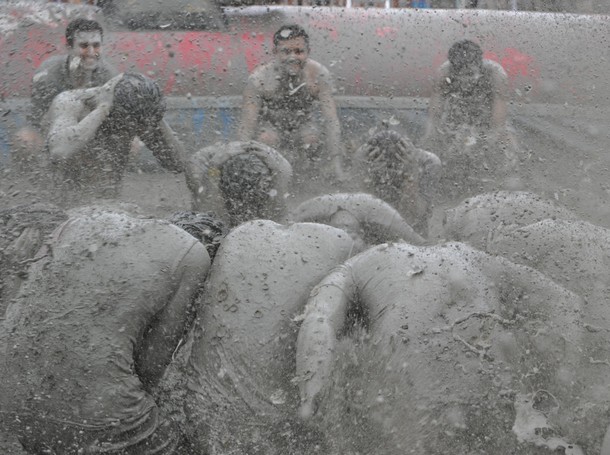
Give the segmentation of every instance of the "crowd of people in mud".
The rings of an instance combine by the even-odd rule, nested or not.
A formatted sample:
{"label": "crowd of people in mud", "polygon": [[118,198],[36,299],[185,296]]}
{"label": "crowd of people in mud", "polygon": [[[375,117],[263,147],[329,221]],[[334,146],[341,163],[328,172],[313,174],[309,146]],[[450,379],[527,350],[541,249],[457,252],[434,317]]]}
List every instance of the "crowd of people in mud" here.
{"label": "crowd of people in mud", "polygon": [[[610,293],[607,277],[610,237],[608,230],[581,220],[569,210],[516,186],[520,176],[518,145],[507,115],[507,81],[502,66],[484,59],[479,44],[466,40],[454,43],[438,73],[430,103],[425,134],[418,142],[387,127],[368,138],[350,158],[344,155],[329,70],[311,58],[307,32],[298,25],[282,25],[273,37],[273,60],[252,72],[245,87],[238,142],[217,143],[190,154],[164,119],[165,101],[157,83],[141,73],[118,74],[102,57],[103,30],[96,22],[78,18],[65,29],[69,54],[46,60],[34,75],[30,124],[16,134],[15,158],[24,173],[34,166],[49,202],[3,208],[0,212],[0,427],[32,454],[542,454],[610,454],[608,377],[610,341],[606,309]],[[193,201],[166,220],[134,213],[119,204],[120,186],[129,158],[143,142],[166,170],[184,174]],[[325,180],[338,190],[292,204],[291,195]],[[432,213],[440,205],[447,207],[442,225],[433,227]]]}

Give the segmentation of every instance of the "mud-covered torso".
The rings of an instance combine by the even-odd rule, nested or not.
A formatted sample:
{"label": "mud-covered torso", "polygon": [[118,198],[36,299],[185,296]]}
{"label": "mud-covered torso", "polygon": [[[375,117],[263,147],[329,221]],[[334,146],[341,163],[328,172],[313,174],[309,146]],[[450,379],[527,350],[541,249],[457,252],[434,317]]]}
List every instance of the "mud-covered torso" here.
{"label": "mud-covered torso", "polygon": [[[345,232],[331,227],[307,223],[296,224],[288,227],[268,221],[253,221],[241,225],[224,240],[212,266],[203,299],[203,309],[198,320],[190,363],[196,376],[190,378],[192,384],[213,401],[218,400],[213,395],[214,390],[222,390],[247,404],[252,411],[263,414],[276,406],[294,405],[299,396],[295,385],[290,380],[294,378],[296,343],[300,314],[303,310],[310,291],[333,267],[347,258],[353,242]],[[220,380],[220,387],[205,386]]]}
{"label": "mud-covered torso", "polygon": [[58,203],[64,206],[88,204],[96,198],[115,198],[119,195],[124,172],[128,162],[131,143],[132,138],[110,132],[102,125],[92,140],[87,143],[81,150],[72,157],[61,163],[52,164],[54,185],[59,197]]}
{"label": "mud-covered torso", "polygon": [[[535,352],[541,346],[529,343],[529,339],[537,340],[553,323],[531,321],[531,327],[523,315],[513,314],[504,301],[514,298],[503,294],[493,278],[489,277],[481,260],[484,256],[460,243],[433,249],[418,249],[411,246],[389,245],[362,254],[366,259],[359,264],[353,259],[352,277],[362,308],[368,308],[365,327],[355,343],[353,337],[342,339],[336,350],[331,392],[322,412],[337,419],[325,418],[324,423],[332,429],[337,454],[357,450],[363,453],[379,452],[388,455],[403,454],[406,447],[417,447],[421,453],[470,453],[476,449],[486,449],[484,453],[508,453],[505,447],[516,442],[511,430],[514,422],[513,397],[502,392],[519,388],[519,382],[528,387],[542,376],[527,379],[526,374],[544,369],[551,372],[555,351]],[[519,357],[514,365],[508,351],[514,347],[532,358]],[[572,323],[566,318],[564,328]],[[368,428],[362,435],[361,428]]]}
{"label": "mud-covered torso", "polygon": [[134,353],[145,329],[175,290],[176,282],[175,272],[185,254],[197,244],[195,239],[174,226],[154,220],[140,220],[113,213],[104,213],[96,216],[73,218],[57,229],[46,257],[42,257],[29,272],[29,277],[15,302],[9,306],[3,331],[11,340],[6,352],[0,358],[2,408],[17,415],[23,412],[91,426],[104,425],[142,415],[155,404],[151,396],[145,393],[134,369]]}
{"label": "mud-covered torso", "polygon": [[461,126],[468,126],[488,128],[491,126],[492,113],[492,109],[494,98],[494,91],[492,75],[492,71],[489,67],[483,66],[481,70],[481,74],[477,81],[467,85],[461,83],[458,76],[454,76],[450,69],[448,77],[442,81],[441,92],[445,105],[443,112],[443,122],[450,129],[456,129]]}
{"label": "mud-covered torso", "polygon": [[306,76],[294,78],[275,76],[271,75],[271,71],[266,71],[269,75],[265,79],[273,81],[270,86],[264,86],[260,93],[261,103],[259,114],[262,123],[268,123],[282,132],[289,132],[298,129],[305,123],[311,120],[317,99],[317,95],[314,91],[311,83]]}

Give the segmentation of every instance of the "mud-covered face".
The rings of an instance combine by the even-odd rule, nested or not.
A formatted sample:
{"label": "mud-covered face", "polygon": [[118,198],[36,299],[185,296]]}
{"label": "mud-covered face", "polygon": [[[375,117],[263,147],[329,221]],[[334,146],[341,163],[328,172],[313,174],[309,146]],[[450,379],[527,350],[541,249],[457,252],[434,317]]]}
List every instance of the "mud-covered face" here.
{"label": "mud-covered face", "polygon": [[100,31],[79,31],[74,34],[73,45],[71,52],[72,58],[76,61],[78,61],[78,66],[84,69],[91,70],[95,69],[98,65],[102,50],[102,37]]}
{"label": "mud-covered face", "polygon": [[284,72],[291,76],[296,76],[301,72],[304,67],[309,55],[309,48],[303,37],[297,37],[289,40],[280,41],[274,49],[274,53],[281,68]]}

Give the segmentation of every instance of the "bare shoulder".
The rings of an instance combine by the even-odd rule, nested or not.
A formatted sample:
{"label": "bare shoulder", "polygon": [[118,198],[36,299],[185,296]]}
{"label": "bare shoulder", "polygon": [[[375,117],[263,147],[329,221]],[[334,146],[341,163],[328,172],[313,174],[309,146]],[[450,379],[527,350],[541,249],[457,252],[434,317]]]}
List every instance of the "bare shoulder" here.
{"label": "bare shoulder", "polygon": [[277,73],[275,66],[273,62],[267,63],[256,67],[250,75],[248,79],[249,84],[251,84],[257,87],[262,87],[263,85],[267,85],[275,81]]}
{"label": "bare shoulder", "polygon": [[450,73],[450,69],[451,65],[449,61],[448,60],[439,66],[439,67],[436,72],[436,77],[439,78],[443,78],[448,77]]}
{"label": "bare shoulder", "polygon": [[330,71],[326,67],[320,63],[312,59],[308,59],[305,66],[305,71],[308,77],[316,81],[321,80],[326,80],[330,81],[331,75]]}
{"label": "bare shoulder", "polygon": [[62,92],[56,96],[52,103],[51,108],[52,110],[63,109],[73,109],[75,110],[84,107],[86,95],[86,90],[84,89],[82,90],[71,90]]}
{"label": "bare shoulder", "polygon": [[41,83],[46,81],[57,68],[59,66],[65,63],[66,59],[66,55],[60,55],[51,57],[43,61],[33,76],[32,81],[35,84]]}
{"label": "bare shoulder", "polygon": [[495,80],[506,80],[507,75],[503,67],[498,63],[492,60],[485,59],[483,62],[483,67],[490,72],[490,73]]}

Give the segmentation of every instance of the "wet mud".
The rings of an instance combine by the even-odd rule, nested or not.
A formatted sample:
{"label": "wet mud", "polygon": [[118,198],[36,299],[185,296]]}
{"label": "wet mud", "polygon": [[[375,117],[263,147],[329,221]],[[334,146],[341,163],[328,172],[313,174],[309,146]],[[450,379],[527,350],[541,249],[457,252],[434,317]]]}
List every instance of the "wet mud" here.
{"label": "wet mud", "polygon": [[[541,133],[545,126],[520,123],[520,140],[523,145],[519,160],[519,170],[513,181],[512,187],[504,189],[532,191],[565,206],[584,220],[605,227],[610,227],[610,188],[607,183],[610,179],[610,159],[601,145],[605,138],[593,128],[585,134],[589,137],[593,134],[594,146],[589,147],[580,142],[575,148],[566,140],[557,140],[557,135]],[[155,172],[140,172],[137,168],[125,174],[121,195],[123,207],[141,214],[159,217],[165,217],[178,210],[190,209],[191,199],[183,176],[161,171]],[[19,173],[8,167],[0,170],[0,209],[27,203],[49,201],[49,190],[39,188],[37,176]],[[311,178],[301,179],[302,183],[288,199],[289,208],[295,207],[301,202],[311,197],[331,192],[359,190],[358,182],[351,180],[340,183],[324,176],[312,176]],[[442,220],[446,208],[456,205],[456,201],[437,204],[434,208],[430,226],[430,237],[433,242],[443,240]],[[4,434],[0,430],[0,453],[21,455],[25,453],[11,435]],[[177,399],[167,389],[159,391],[161,402],[176,420],[183,419],[181,411],[172,404]],[[179,364],[170,369],[169,385],[178,383]],[[502,407],[511,405],[500,401],[496,405]]]}

